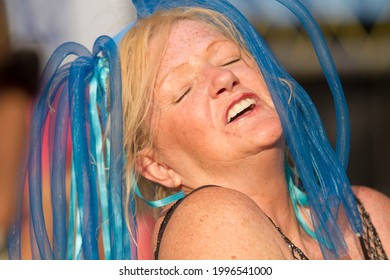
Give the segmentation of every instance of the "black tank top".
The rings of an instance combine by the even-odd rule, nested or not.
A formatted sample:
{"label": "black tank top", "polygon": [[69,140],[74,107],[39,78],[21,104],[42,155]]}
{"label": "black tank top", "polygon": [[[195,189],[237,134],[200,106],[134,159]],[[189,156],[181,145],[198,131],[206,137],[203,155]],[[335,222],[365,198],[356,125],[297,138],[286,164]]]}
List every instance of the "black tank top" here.
{"label": "black tank top", "polygon": [[[363,235],[359,237],[360,243],[364,256],[365,260],[387,260],[387,256],[384,250],[380,239],[373,224],[372,223],[369,215],[366,211],[363,205],[359,199],[355,197],[356,199],[364,230]],[[157,239],[156,248],[154,254],[155,260],[158,260],[160,244],[164,232],[171,217],[174,213],[178,206],[182,203],[185,198],[189,196],[195,192],[208,187],[216,187],[207,185],[208,186],[203,186],[195,190],[185,197],[177,201],[167,212],[160,226]],[[279,227],[276,226],[270,218],[269,218],[284,240],[289,248],[293,257],[299,260],[308,260],[307,256],[303,252],[301,249],[294,245],[292,241],[285,236]]]}

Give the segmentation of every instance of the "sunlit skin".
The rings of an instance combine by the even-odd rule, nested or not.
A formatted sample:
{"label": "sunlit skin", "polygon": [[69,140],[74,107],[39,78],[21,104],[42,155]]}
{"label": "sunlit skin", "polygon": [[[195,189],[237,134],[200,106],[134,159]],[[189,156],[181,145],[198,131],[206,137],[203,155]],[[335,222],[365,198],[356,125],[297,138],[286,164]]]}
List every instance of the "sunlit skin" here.
{"label": "sunlit skin", "polygon": [[[237,190],[251,197],[269,215],[277,222],[282,221],[288,224],[296,222],[288,196],[284,172],[284,143],[280,121],[265,83],[259,70],[251,58],[244,54],[237,45],[209,26],[199,22],[186,20],[178,23],[173,27],[157,78],[156,89],[156,105],[157,109],[152,118],[156,128],[155,132],[154,149],[143,161],[143,175],[149,179],[163,184],[168,187],[182,187],[187,192],[207,184],[213,184]],[[232,105],[247,97],[256,100],[255,108],[228,124],[227,112]],[[152,50],[160,47],[152,45]]]}
{"label": "sunlit skin", "polygon": [[[157,77],[152,122],[154,129],[154,146],[152,150],[144,151],[139,161],[139,171],[148,179],[169,187],[181,187],[187,193],[203,185],[216,185],[235,190],[247,196],[259,207],[258,211],[267,215],[281,228],[286,235],[312,259],[322,259],[322,254],[317,243],[300,228],[295,217],[287,189],[284,169],[285,147],[281,124],[268,90],[261,73],[251,58],[243,53],[237,45],[206,24],[197,21],[181,20],[173,26]],[[355,237],[348,227],[343,225],[342,229],[350,250],[350,258],[361,259],[361,252]],[[237,118],[230,121],[229,110],[245,98],[254,101],[254,105]],[[177,234],[192,235],[187,226],[172,235],[168,231],[164,233],[164,238],[176,242]],[[215,203],[215,197],[202,196],[201,202],[206,206]],[[159,51],[161,46],[152,42],[151,51]],[[282,241],[275,240],[282,248],[287,246]],[[263,220],[266,233],[269,228],[267,221]],[[242,227],[239,220],[232,227]],[[206,229],[206,237],[214,234]],[[343,224],[347,224],[345,217],[341,216]],[[184,216],[181,221],[187,219],[191,216]],[[267,238],[274,235],[271,230]],[[388,197],[384,204],[389,206]],[[194,211],[207,211],[201,208]],[[261,223],[263,218],[257,217]]]}
{"label": "sunlit skin", "polygon": [[[267,88],[258,69],[250,58],[242,53],[236,44],[228,40],[217,31],[204,24],[190,21],[182,21],[173,31],[157,77],[156,100],[159,111],[155,116],[157,129],[156,136],[156,155],[161,163],[165,164],[180,175],[180,184],[194,188],[211,182],[223,185],[232,180],[226,177],[227,172],[236,172],[240,167],[256,161],[268,153],[264,151],[281,148],[282,129]],[[256,99],[255,108],[232,122],[227,124],[227,112],[230,107],[246,97]]]}

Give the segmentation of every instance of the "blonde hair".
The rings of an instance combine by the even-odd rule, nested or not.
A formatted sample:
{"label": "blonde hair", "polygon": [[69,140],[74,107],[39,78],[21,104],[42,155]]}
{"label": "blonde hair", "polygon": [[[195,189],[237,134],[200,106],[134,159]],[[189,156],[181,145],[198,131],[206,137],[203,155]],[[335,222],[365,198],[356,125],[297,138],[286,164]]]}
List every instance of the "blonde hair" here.
{"label": "blonde hair", "polygon": [[[239,45],[241,49],[247,53],[244,42],[233,24],[226,17],[219,13],[211,10],[191,7],[192,8],[177,8],[169,10],[157,12],[146,18],[139,19],[123,39],[120,46],[120,54],[122,78],[124,147],[127,161],[126,166],[126,174],[127,198],[130,192],[134,190],[135,182],[139,181],[140,176],[137,172],[137,158],[142,150],[153,149],[153,128],[151,125],[150,119],[154,109],[153,99],[155,91],[156,78],[165,50],[172,26],[179,21],[184,20],[193,20],[202,22],[208,24]],[[150,47],[152,39],[155,45],[161,46],[161,51],[151,51]],[[150,193],[149,189],[142,189],[142,193]],[[150,183],[147,187],[150,189]]]}

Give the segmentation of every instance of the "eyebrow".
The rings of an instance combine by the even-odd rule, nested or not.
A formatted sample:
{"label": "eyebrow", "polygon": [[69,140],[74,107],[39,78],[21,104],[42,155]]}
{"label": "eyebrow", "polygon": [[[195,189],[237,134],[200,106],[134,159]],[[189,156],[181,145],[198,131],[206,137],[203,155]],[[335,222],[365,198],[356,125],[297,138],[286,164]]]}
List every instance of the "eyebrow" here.
{"label": "eyebrow", "polygon": [[228,43],[232,42],[231,40],[227,39],[222,39],[220,40],[214,41],[209,44],[206,49],[206,53],[207,52],[213,47],[218,44],[223,43]]}
{"label": "eyebrow", "polygon": [[[165,76],[160,80],[159,84],[163,84],[163,83],[167,77],[178,69],[184,66],[189,64],[188,62],[184,62],[180,64],[171,68]],[[211,48],[212,48],[216,45],[217,45],[221,43],[228,43],[232,42],[231,40],[227,39],[220,39],[222,40],[217,40],[210,43],[206,48],[206,52],[209,52]]]}
{"label": "eyebrow", "polygon": [[169,76],[178,69],[184,66],[190,64],[187,62],[185,62],[180,64],[176,66],[175,66],[170,69],[169,70],[165,76],[158,82],[160,85],[164,83],[164,82],[167,78]]}

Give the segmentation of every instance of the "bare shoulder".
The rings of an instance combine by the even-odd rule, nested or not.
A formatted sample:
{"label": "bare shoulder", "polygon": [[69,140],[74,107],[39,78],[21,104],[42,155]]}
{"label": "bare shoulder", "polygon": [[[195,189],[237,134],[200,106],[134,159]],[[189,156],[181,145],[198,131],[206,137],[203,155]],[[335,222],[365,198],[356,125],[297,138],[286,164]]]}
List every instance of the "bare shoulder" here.
{"label": "bare shoulder", "polygon": [[377,215],[381,217],[385,217],[388,221],[388,215],[390,208],[390,198],[386,195],[372,188],[367,187],[363,186],[354,186],[353,191],[358,198],[363,204],[367,211]]}
{"label": "bare shoulder", "polygon": [[364,207],[370,216],[373,224],[377,231],[382,242],[382,244],[387,254],[390,255],[390,198],[386,195],[372,188],[367,187],[363,186],[354,186],[353,190],[358,199],[361,201]]}
{"label": "bare shoulder", "polygon": [[247,196],[239,192],[229,189],[218,187],[208,187],[195,192],[185,199],[177,208],[171,217],[160,242],[159,259],[285,259],[286,255],[278,234],[267,217],[255,203]]}

